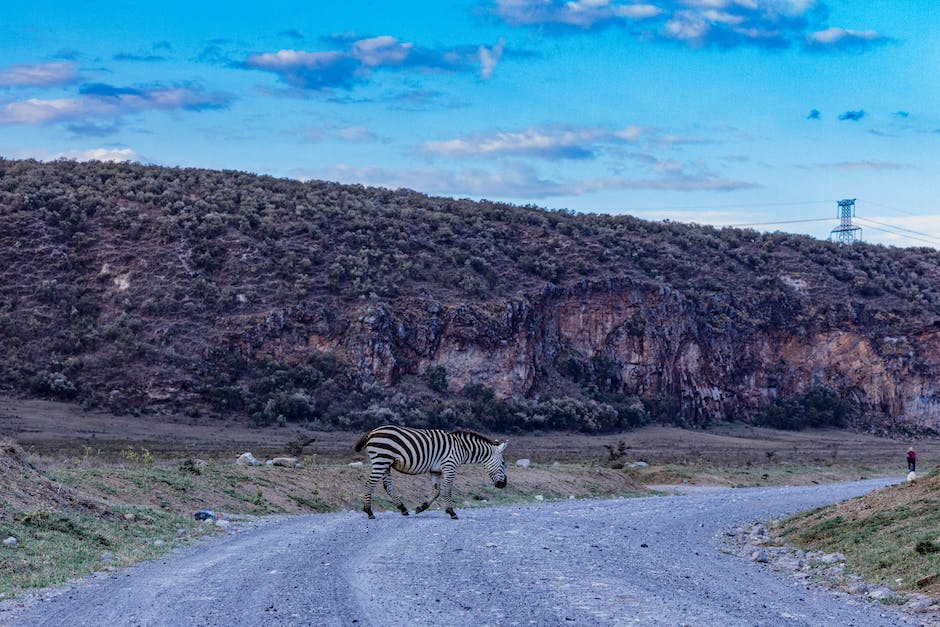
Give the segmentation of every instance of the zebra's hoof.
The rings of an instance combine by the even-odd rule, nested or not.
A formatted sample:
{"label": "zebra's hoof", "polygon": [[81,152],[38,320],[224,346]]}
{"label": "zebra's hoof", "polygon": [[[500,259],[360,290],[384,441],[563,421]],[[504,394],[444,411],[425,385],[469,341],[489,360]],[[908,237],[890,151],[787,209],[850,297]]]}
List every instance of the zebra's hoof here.
{"label": "zebra's hoof", "polygon": [[408,516],[409,512],[407,508],[403,505],[398,507],[399,510],[403,516]]}
{"label": "zebra's hoof", "polygon": [[369,519],[375,519],[375,517],[371,509],[372,508],[363,508],[363,511],[367,514]]}
{"label": "zebra's hoof", "polygon": [[444,510],[449,514],[452,519],[456,520],[459,518],[456,514],[453,509],[448,508],[448,509]]}
{"label": "zebra's hoof", "polygon": [[420,513],[426,510],[429,506],[427,503],[420,505],[416,507],[415,514]]}

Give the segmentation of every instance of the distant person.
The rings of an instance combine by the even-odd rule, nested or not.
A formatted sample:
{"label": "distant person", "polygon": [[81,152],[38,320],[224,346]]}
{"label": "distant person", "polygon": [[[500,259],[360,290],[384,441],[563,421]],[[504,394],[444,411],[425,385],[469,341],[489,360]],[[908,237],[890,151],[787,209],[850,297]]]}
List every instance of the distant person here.
{"label": "distant person", "polygon": [[906,455],[909,472],[916,472],[916,459],[917,455],[913,447],[910,447]]}

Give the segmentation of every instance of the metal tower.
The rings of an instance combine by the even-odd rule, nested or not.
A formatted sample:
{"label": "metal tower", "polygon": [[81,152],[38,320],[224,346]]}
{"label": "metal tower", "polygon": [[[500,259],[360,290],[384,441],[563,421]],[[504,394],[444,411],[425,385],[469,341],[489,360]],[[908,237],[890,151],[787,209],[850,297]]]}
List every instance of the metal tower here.
{"label": "metal tower", "polygon": [[855,214],[855,199],[844,199],[838,201],[840,224],[830,232],[829,241],[836,241],[841,244],[847,244],[861,241],[861,227],[854,225],[852,219]]}

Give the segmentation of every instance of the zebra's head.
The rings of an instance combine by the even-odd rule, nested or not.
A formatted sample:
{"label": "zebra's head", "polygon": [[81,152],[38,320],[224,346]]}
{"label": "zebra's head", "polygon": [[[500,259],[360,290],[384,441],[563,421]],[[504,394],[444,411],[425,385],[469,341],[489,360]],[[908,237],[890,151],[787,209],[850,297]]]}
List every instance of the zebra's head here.
{"label": "zebra's head", "polygon": [[507,483],[506,464],[503,457],[503,452],[507,446],[507,442],[502,442],[492,448],[493,452],[489,460],[485,465],[493,482],[495,487],[500,488],[505,488]]}

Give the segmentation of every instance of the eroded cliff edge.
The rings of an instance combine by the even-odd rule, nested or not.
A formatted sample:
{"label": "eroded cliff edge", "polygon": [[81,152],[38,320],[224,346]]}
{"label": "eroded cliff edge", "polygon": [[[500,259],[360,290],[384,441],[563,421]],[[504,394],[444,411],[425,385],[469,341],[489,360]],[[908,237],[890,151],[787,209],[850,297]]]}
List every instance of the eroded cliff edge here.
{"label": "eroded cliff edge", "polygon": [[[501,424],[574,427],[586,416],[604,414],[590,429],[620,427],[651,416],[691,423],[832,410],[880,426],[940,428],[940,253],[935,249],[833,244],[802,236],[546,210],[495,203],[430,197],[411,191],[276,179],[243,173],[104,163],[0,161],[0,394],[64,399],[121,412],[249,415],[264,423],[283,420],[354,428],[387,419],[442,425],[474,422],[490,398],[520,400],[499,406]],[[552,411],[565,415],[554,423],[544,417]]]}

